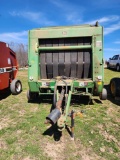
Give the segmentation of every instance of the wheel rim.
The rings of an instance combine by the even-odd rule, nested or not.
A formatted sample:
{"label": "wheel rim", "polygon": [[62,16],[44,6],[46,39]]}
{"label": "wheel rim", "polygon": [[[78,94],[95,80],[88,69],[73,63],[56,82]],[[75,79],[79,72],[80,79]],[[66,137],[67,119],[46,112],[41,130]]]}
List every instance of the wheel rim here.
{"label": "wheel rim", "polygon": [[115,85],[112,81],[111,86],[111,92],[114,96],[115,94]]}
{"label": "wheel rim", "polygon": [[18,81],[16,84],[16,91],[19,92],[21,91],[21,85]]}

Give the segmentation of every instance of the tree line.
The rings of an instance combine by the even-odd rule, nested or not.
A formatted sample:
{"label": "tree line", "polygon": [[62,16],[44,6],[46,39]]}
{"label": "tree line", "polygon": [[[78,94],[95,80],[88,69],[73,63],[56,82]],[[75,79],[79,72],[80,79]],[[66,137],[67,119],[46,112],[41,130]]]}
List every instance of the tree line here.
{"label": "tree line", "polygon": [[28,46],[22,43],[17,43],[11,42],[10,41],[9,46],[16,54],[17,59],[19,66],[20,67],[24,67],[28,65]]}

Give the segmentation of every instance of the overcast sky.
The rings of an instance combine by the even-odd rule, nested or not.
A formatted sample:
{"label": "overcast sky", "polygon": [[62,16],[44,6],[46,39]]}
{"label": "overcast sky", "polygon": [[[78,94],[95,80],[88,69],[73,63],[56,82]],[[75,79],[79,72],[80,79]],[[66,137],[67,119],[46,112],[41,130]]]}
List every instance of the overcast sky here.
{"label": "overcast sky", "polygon": [[115,54],[120,54],[120,0],[10,0],[12,1],[5,0],[1,0],[0,5],[0,41],[3,41],[8,43],[12,42],[17,43],[22,43],[27,44],[28,35],[28,30],[30,30],[34,28],[38,28],[48,26],[60,26],[68,25],[91,24],[95,24],[96,21],[100,21],[99,22],[104,28],[104,58],[107,59]]}

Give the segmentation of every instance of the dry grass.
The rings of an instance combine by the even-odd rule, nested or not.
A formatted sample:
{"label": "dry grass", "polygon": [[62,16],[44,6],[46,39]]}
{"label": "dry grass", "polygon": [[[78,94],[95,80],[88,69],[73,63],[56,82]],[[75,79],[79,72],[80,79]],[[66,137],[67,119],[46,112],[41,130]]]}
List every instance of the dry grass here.
{"label": "dry grass", "polygon": [[[50,103],[40,103],[36,102],[32,103],[27,103],[26,92],[28,88],[27,81],[27,71],[19,71],[18,77],[21,79],[23,85],[23,89],[22,93],[16,96],[10,95],[3,98],[0,102],[0,154],[1,152],[0,159],[3,160],[45,160],[49,159],[54,160],[58,159],[65,160],[119,160],[120,158],[120,109],[119,102],[116,102],[108,93],[108,100],[104,101],[100,101],[94,97],[93,105],[71,105],[71,109],[79,110],[83,109],[85,111],[83,119],[76,117],[75,124],[75,141],[71,141],[71,139],[66,129],[61,133],[57,132],[55,128],[51,128],[51,126],[44,125],[45,118],[49,113],[51,105]],[[105,69],[105,84],[108,85],[110,80],[113,76],[119,76],[119,73]],[[55,142],[55,136],[59,136],[60,140]],[[67,125],[70,125],[69,120]]]}

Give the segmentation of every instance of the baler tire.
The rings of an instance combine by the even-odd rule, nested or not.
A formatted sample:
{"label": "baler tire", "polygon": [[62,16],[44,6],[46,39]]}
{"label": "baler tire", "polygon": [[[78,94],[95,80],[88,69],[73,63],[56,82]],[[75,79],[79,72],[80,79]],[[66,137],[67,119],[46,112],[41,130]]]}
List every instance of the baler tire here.
{"label": "baler tire", "polygon": [[100,99],[102,100],[106,100],[107,98],[107,90],[104,88],[103,87],[102,93],[100,95]]}
{"label": "baler tire", "polygon": [[17,94],[21,93],[22,89],[22,84],[20,80],[15,79],[11,82],[10,86],[10,90],[13,95],[17,95]]}
{"label": "baler tire", "polygon": [[113,97],[117,97],[120,96],[120,78],[113,78],[112,80],[111,78],[110,85],[110,92]]}
{"label": "baler tire", "polygon": [[27,92],[27,98],[29,102],[31,99],[30,93],[31,93],[29,89]]}
{"label": "baler tire", "polygon": [[38,93],[36,92],[30,92],[30,90],[27,91],[27,96],[28,102],[33,100],[37,98],[38,97]]}

